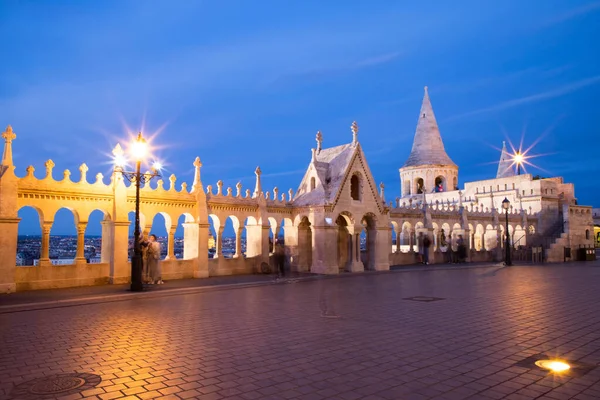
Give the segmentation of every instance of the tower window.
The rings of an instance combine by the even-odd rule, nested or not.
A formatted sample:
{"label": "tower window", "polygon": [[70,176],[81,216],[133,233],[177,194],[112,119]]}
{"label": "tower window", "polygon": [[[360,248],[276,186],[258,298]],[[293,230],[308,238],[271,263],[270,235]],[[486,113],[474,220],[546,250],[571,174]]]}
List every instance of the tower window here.
{"label": "tower window", "polygon": [[310,191],[313,191],[316,187],[316,181],[315,177],[311,177],[310,182]]}

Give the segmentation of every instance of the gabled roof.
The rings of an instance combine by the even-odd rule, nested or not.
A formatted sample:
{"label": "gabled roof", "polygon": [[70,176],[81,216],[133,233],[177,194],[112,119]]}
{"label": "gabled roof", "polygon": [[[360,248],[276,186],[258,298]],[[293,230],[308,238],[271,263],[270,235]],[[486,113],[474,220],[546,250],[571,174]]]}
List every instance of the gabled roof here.
{"label": "gabled roof", "polygon": [[[354,154],[357,148],[353,143],[343,145],[324,149],[315,154],[315,160],[311,162],[299,187],[293,200],[294,204],[299,206],[310,205],[323,205],[331,203],[339,190]],[[315,171],[320,183],[314,190],[310,191],[305,190],[312,171]]]}
{"label": "gabled roof", "polygon": [[450,159],[445,150],[429,97],[426,87],[417,125],[411,152],[404,166],[405,167],[428,165],[443,165],[456,166],[456,164]]}
{"label": "gabled roof", "polygon": [[503,178],[515,176],[515,171],[514,171],[512,158],[507,151],[505,142],[503,140],[503,146],[501,155],[498,167],[496,178]]}

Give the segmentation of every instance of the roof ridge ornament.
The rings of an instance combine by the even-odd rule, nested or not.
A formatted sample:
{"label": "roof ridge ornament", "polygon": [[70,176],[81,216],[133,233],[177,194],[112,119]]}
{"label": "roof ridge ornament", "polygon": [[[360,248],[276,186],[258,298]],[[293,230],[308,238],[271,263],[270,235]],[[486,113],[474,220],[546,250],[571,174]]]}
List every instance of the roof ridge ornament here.
{"label": "roof ridge ornament", "polygon": [[317,154],[319,154],[322,148],[322,144],[323,138],[321,131],[319,130],[316,135],[317,147],[316,152],[317,150]]}
{"label": "roof ridge ornament", "polygon": [[358,137],[359,127],[356,121],[353,121],[352,125],[351,126],[351,130],[353,133],[353,140],[352,142],[355,146],[358,142]]}

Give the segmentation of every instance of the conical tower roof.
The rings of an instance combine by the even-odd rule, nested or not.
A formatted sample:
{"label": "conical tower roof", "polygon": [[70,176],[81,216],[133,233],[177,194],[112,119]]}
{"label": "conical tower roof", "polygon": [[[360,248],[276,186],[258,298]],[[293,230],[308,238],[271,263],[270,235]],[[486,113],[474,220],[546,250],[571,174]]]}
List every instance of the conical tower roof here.
{"label": "conical tower roof", "polygon": [[455,163],[450,159],[445,150],[429,97],[427,87],[425,87],[424,96],[420,112],[411,152],[404,166],[405,167],[428,165],[445,165],[457,167]]}
{"label": "conical tower roof", "polygon": [[515,172],[513,166],[513,161],[511,155],[507,151],[505,142],[503,140],[503,146],[501,155],[498,167],[496,178],[503,178],[515,176]]}

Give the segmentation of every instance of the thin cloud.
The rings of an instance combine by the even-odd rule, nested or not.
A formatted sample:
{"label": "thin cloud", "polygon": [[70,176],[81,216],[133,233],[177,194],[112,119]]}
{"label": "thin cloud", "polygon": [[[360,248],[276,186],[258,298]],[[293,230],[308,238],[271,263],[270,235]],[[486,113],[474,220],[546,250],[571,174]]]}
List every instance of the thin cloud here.
{"label": "thin cloud", "polygon": [[595,84],[600,83],[600,75],[598,75],[593,77],[575,82],[550,91],[540,93],[533,95],[511,100],[492,106],[472,111],[451,117],[445,120],[444,122],[452,121],[472,116],[496,111],[500,111],[522,105],[559,97],[572,92]]}
{"label": "thin cloud", "polygon": [[600,1],[591,3],[562,13],[544,22],[541,27],[551,26],[591,13],[595,12],[600,10]]}

